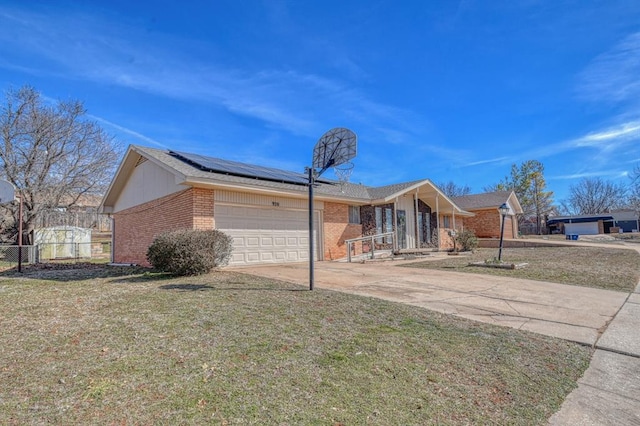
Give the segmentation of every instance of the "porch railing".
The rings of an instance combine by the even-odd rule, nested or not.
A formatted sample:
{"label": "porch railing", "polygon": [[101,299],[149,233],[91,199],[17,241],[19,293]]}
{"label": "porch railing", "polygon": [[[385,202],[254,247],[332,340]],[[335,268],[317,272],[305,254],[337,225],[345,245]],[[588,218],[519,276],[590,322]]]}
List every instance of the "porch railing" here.
{"label": "porch railing", "polygon": [[372,260],[374,257],[376,240],[380,240],[385,239],[385,244],[389,244],[393,247],[395,236],[395,232],[388,232],[386,233],[382,233],[369,236],[365,236],[353,239],[344,240],[347,246],[347,261],[350,263],[352,260],[352,248],[354,243],[363,242],[369,242],[370,250],[368,254]]}

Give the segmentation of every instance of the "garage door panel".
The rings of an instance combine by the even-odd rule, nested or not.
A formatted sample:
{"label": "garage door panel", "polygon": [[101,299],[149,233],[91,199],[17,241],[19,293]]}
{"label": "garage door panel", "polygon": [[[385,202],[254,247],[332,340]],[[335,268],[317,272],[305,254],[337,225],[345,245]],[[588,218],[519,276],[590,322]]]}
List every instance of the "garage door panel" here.
{"label": "garage door panel", "polygon": [[247,236],[246,238],[245,236],[245,242],[246,240],[245,246],[248,248],[256,249],[256,248],[260,247],[260,238],[258,237]]}
{"label": "garage door panel", "polygon": [[598,222],[589,222],[587,223],[569,223],[565,224],[565,234],[593,235],[598,235]]}
{"label": "garage door panel", "polygon": [[232,235],[232,241],[233,247],[245,247],[246,245],[245,238],[241,237],[233,237]]}
{"label": "garage door panel", "polygon": [[[259,263],[297,262],[308,260],[308,213],[304,211],[261,207],[232,206],[216,204],[214,213],[216,228],[232,236],[234,251],[229,263],[237,265]],[[318,248],[318,215],[316,212],[314,237]]]}

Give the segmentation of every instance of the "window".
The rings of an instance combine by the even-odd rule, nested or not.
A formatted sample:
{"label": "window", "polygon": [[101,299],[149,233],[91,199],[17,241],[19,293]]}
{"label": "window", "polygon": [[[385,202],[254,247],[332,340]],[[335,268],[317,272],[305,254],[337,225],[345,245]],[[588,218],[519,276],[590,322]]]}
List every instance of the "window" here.
{"label": "window", "polygon": [[349,224],[359,224],[361,223],[360,216],[360,206],[349,206]]}
{"label": "window", "polygon": [[420,244],[427,244],[431,242],[430,233],[430,213],[424,213],[418,212],[418,229],[420,230],[419,234],[420,240]]}
{"label": "window", "polygon": [[[377,234],[388,233],[393,232],[393,208],[378,207],[374,207],[375,217],[375,233]],[[392,237],[387,235],[384,239],[384,243],[392,243]],[[375,242],[381,243],[383,242],[382,237]]]}
{"label": "window", "polygon": [[443,222],[442,227],[445,228],[451,228],[450,218],[451,217],[447,215],[443,215]]}
{"label": "window", "polygon": [[[385,208],[385,233],[393,232],[393,210],[390,208]],[[385,239],[386,244],[387,243],[391,243],[392,241],[392,237],[388,235]]]}

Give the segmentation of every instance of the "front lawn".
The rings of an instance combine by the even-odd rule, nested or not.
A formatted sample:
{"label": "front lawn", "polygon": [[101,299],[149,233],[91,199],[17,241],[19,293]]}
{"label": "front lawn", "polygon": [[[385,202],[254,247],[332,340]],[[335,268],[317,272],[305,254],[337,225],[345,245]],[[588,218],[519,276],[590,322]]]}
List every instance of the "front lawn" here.
{"label": "front lawn", "polygon": [[497,257],[498,249],[480,248],[470,255],[451,256],[435,258],[424,262],[412,263],[402,266],[462,272],[489,274],[575,285],[629,292],[634,290],[640,278],[640,254],[634,250],[604,247],[576,246],[560,246],[556,247],[508,248],[503,248],[502,261],[510,263],[528,263],[523,269],[509,270],[468,265],[472,262],[482,262]]}
{"label": "front lawn", "polygon": [[220,272],[193,278],[174,278],[133,270],[124,275],[95,265],[90,270],[44,271],[18,278],[6,273],[0,277],[0,424],[290,424],[345,425],[362,424],[397,425],[428,424],[543,424],[558,408],[589,364],[590,348],[557,339],[479,323],[390,302],[323,290],[307,291],[304,287],[231,272]]}

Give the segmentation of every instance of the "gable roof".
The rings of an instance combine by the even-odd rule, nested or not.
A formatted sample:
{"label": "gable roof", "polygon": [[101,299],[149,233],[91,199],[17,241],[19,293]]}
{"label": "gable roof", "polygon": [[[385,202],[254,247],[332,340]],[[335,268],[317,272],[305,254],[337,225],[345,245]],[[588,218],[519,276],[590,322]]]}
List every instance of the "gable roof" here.
{"label": "gable roof", "polygon": [[453,201],[462,208],[468,211],[480,210],[493,208],[497,208],[504,203],[508,203],[517,215],[523,213],[521,206],[514,192],[512,191],[493,191],[495,192],[490,192],[452,197]]}
{"label": "gable roof", "polygon": [[[307,197],[308,185],[303,174],[207,157],[160,149],[130,145],[102,202],[101,209],[108,212],[115,204],[119,195],[137,164],[143,161],[150,161],[175,176],[177,184],[199,187],[212,187],[259,192],[284,193],[290,196]],[[314,194],[319,199],[345,201],[363,205],[389,201],[410,191],[418,191],[421,196],[427,197],[435,194],[443,200],[441,210],[445,213],[449,211],[468,216],[473,215],[457,206],[428,180],[422,180],[377,187],[372,187],[348,182],[342,185],[338,181],[322,178],[315,183]],[[256,173],[252,175],[254,168]]]}

